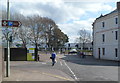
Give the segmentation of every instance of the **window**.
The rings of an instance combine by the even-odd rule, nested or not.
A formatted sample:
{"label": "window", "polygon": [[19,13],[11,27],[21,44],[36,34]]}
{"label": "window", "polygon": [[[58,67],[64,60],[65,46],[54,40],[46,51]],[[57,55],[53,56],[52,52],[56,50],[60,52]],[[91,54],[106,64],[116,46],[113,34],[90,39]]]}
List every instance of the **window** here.
{"label": "window", "polygon": [[118,18],[115,18],[115,23],[118,24]]}
{"label": "window", "polygon": [[104,43],[105,40],[105,36],[106,35],[102,34],[102,39]]}
{"label": "window", "polygon": [[105,27],[105,22],[102,22],[102,27]]}
{"label": "window", "polygon": [[89,49],[92,50],[92,48]]}
{"label": "window", "polygon": [[104,56],[105,54],[105,48],[102,48],[103,54]]}
{"label": "window", "polygon": [[117,41],[118,37],[118,31],[115,31],[115,38]]}
{"label": "window", "polygon": [[100,52],[101,54],[100,49],[99,47],[98,50],[98,57],[100,60],[100,54],[101,56]]}
{"label": "window", "polygon": [[118,57],[118,50],[119,49],[115,48],[115,56]]}

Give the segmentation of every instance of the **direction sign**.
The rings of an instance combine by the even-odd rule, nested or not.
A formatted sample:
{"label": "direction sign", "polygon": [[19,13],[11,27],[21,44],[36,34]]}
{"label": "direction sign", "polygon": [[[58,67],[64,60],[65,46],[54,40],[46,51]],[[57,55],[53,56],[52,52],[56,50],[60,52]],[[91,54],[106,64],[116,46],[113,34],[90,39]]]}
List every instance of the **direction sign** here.
{"label": "direction sign", "polygon": [[22,25],[20,21],[16,21],[6,20],[2,20],[2,26],[5,27],[20,27]]}

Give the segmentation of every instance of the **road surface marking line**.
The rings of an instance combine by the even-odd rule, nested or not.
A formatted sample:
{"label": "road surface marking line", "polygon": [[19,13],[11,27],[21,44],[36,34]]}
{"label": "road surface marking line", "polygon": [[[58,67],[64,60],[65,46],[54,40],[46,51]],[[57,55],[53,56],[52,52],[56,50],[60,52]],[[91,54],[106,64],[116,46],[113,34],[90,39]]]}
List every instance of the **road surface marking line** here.
{"label": "road surface marking line", "polygon": [[66,63],[64,60],[64,63],[73,75],[76,81],[78,79],[74,73],[71,69]]}
{"label": "road surface marking line", "polygon": [[46,64],[44,61],[42,64]]}
{"label": "road surface marking line", "polygon": [[[54,77],[65,80],[72,81],[68,78],[62,77],[57,75],[51,74],[50,73],[38,72],[41,74]],[[33,71],[31,72],[38,73],[37,71]]]}
{"label": "road surface marking line", "polygon": [[61,67],[63,65],[61,61],[60,60]]}
{"label": "road surface marking line", "polygon": [[48,75],[54,77],[65,80],[72,81],[70,79],[66,78],[56,75],[45,73],[44,72],[41,74]]}

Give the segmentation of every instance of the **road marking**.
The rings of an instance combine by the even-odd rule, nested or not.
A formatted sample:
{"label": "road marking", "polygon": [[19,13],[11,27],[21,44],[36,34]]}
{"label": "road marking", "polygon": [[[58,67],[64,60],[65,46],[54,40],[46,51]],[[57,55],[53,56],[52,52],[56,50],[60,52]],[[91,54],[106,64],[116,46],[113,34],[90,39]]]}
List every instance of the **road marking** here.
{"label": "road marking", "polygon": [[70,71],[74,77],[76,81],[78,79],[75,74],[71,69],[66,63],[64,60],[64,63]]}
{"label": "road marking", "polygon": [[71,81],[71,79],[63,77],[56,75],[48,73],[35,71],[33,71],[31,72],[38,73],[45,75],[50,76],[61,79],[69,81]]}
{"label": "road marking", "polygon": [[63,65],[61,61],[60,60],[61,67]]}
{"label": "road marking", "polygon": [[63,77],[60,76],[47,73],[42,72],[44,73],[41,74],[48,75],[54,77],[65,80],[72,81],[70,79]]}
{"label": "road marking", "polygon": [[44,61],[42,64],[46,64]]}
{"label": "road marking", "polygon": [[16,81],[20,81],[18,78]]}

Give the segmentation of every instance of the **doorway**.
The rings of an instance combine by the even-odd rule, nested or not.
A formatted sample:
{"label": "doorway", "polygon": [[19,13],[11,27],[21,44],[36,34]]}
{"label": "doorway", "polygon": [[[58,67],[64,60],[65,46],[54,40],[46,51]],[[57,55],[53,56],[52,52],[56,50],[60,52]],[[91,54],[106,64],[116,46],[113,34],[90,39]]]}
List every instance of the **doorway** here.
{"label": "doorway", "polygon": [[98,48],[98,57],[100,60],[100,48]]}

